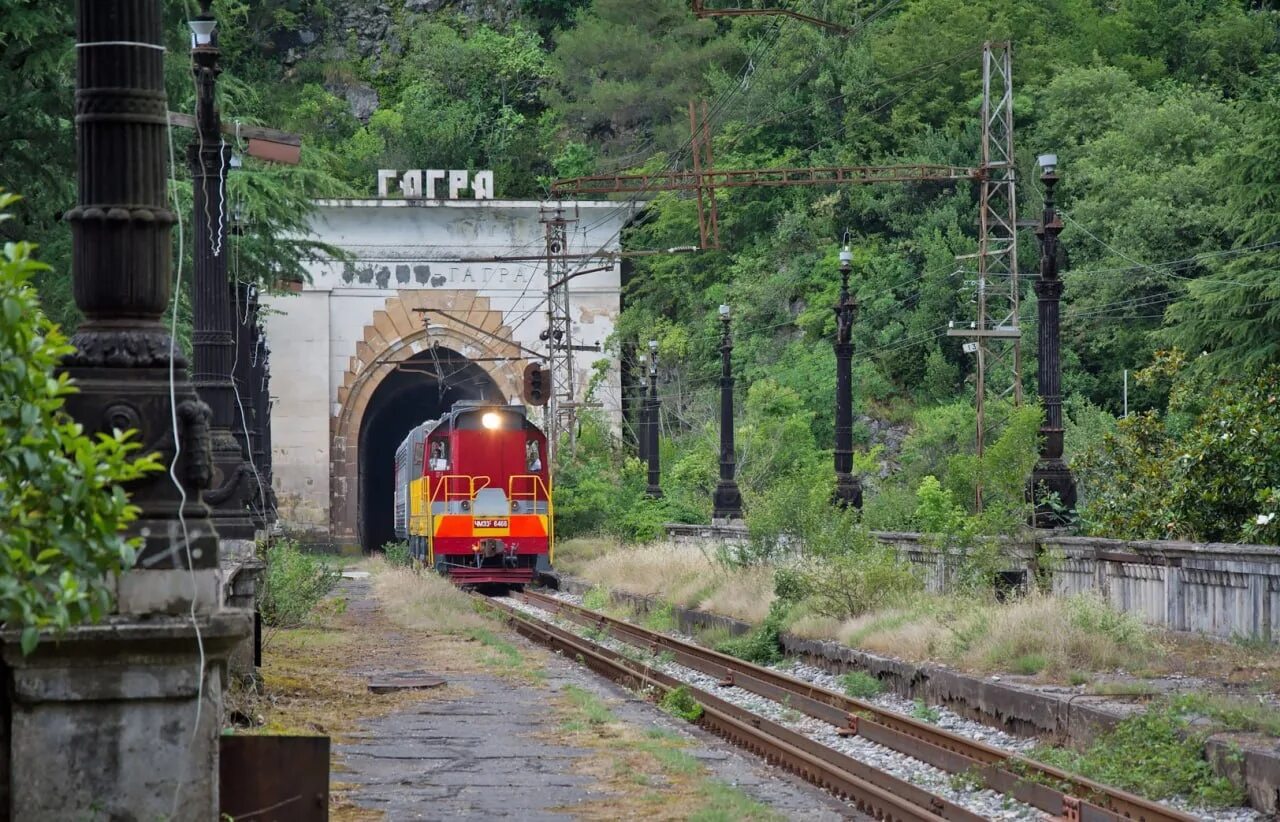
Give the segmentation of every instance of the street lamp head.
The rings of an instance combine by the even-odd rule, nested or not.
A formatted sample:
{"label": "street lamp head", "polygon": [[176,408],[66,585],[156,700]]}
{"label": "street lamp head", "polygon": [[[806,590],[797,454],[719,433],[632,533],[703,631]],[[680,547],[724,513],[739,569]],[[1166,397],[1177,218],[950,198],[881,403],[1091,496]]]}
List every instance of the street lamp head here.
{"label": "street lamp head", "polygon": [[1048,175],[1054,174],[1058,163],[1058,159],[1056,154],[1043,154],[1038,156],[1037,162],[1041,169],[1043,174]]}
{"label": "street lamp head", "polygon": [[728,321],[730,315],[730,307],[726,304],[721,304],[719,307],[719,314],[722,320]]}
{"label": "street lamp head", "polygon": [[848,245],[845,245],[839,253],[840,267],[842,271],[848,271],[851,266],[853,255]]}
{"label": "street lamp head", "polygon": [[192,47],[211,45],[212,38],[216,25],[216,20],[202,14],[200,17],[187,21],[192,33]]}
{"label": "street lamp head", "polygon": [[649,350],[656,358],[658,350],[658,345],[659,345],[657,340],[650,340],[648,344]]}

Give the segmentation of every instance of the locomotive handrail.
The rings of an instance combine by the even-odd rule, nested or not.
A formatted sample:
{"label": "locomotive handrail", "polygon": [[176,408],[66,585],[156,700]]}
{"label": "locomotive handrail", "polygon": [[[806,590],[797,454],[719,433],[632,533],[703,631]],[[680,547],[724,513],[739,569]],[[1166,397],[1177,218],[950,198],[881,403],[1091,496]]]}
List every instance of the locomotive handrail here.
{"label": "locomotive handrail", "polygon": [[[478,492],[488,487],[491,483],[491,478],[487,476],[478,476],[449,474],[440,477],[435,484],[430,498],[432,503],[443,500],[446,504],[451,500],[473,500]],[[458,491],[452,490],[456,483],[466,480],[466,491]],[[481,480],[482,484],[477,485]]]}
{"label": "locomotive handrail", "polygon": [[[550,503],[550,492],[541,477],[535,474],[526,474],[524,475],[513,475],[509,478],[508,489],[508,498],[513,501],[526,498],[532,501],[546,500]],[[526,491],[516,491],[516,481],[527,481],[531,487]],[[541,497],[538,496],[541,490]]]}

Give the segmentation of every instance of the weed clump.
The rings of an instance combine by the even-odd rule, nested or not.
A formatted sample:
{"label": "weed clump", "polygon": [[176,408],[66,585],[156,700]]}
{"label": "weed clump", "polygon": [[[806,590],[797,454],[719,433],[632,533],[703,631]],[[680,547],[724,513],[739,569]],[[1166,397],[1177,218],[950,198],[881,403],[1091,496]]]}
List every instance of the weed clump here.
{"label": "weed clump", "polygon": [[781,661],[779,634],[784,627],[787,610],[785,604],[776,601],[771,605],[769,613],[759,626],[747,634],[721,642],[716,646],[716,650],[756,664],[768,665]]}
{"label": "weed clump", "polygon": [[607,589],[602,586],[596,586],[587,591],[582,598],[582,606],[588,609],[598,611],[602,610],[609,604],[609,593]]}
{"label": "weed clump", "polygon": [[703,706],[695,700],[686,686],[681,686],[667,692],[659,704],[660,708],[666,712],[690,722],[695,722],[703,715]]}
{"label": "weed clump", "polygon": [[316,556],[302,552],[294,541],[276,541],[265,550],[266,566],[263,589],[259,602],[263,623],[274,628],[290,628],[302,625],[322,598],[331,592],[341,578],[341,572],[329,566]]}
{"label": "weed clump", "polygon": [[856,698],[869,698],[879,695],[883,690],[883,685],[879,679],[862,671],[855,671],[847,673],[840,677],[840,682],[844,691],[848,696]]}
{"label": "weed clump", "polygon": [[648,629],[660,632],[669,632],[677,629],[673,603],[661,602],[650,609],[646,615],[642,625]]}
{"label": "weed clump", "polygon": [[911,712],[911,716],[915,718],[935,725],[941,718],[941,713],[937,708],[927,704],[921,699],[916,699]]}
{"label": "weed clump", "polygon": [[1242,791],[1225,778],[1216,775],[1203,756],[1204,734],[1188,733],[1188,718],[1184,709],[1176,703],[1154,705],[1143,713],[1125,719],[1113,729],[1097,738],[1087,750],[1080,752],[1058,748],[1037,748],[1031,757],[1101,782],[1158,800],[1177,795],[1214,806],[1240,805],[1244,798]]}

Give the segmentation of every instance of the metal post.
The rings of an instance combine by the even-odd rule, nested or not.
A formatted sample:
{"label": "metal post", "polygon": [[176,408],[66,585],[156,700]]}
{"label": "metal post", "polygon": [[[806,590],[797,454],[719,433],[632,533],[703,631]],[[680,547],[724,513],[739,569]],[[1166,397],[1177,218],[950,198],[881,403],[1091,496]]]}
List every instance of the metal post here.
{"label": "metal post", "polygon": [[[1042,180],[1045,186],[1044,207],[1041,225],[1036,229],[1041,251],[1039,275],[1034,285],[1038,301],[1038,388],[1044,407],[1044,421],[1040,431],[1040,455],[1029,482],[1028,498],[1034,505],[1033,524],[1037,527],[1056,527],[1067,523],[1062,512],[1073,510],[1076,503],[1076,491],[1073,478],[1063,458],[1063,430],[1061,384],[1059,305],[1063,287],[1058,270],[1058,238],[1063,226],[1056,212],[1053,192],[1058,179],[1055,173],[1056,155],[1042,155],[1039,160],[1043,169]],[[1045,500],[1050,493],[1057,496],[1057,508],[1049,506]]]}
{"label": "metal post", "polygon": [[[157,452],[165,466],[173,461],[177,444],[182,452],[175,473],[180,489],[167,472],[158,472],[128,485],[131,502],[141,510],[128,532],[144,537],[137,567],[149,570],[216,569],[219,545],[200,494],[211,480],[209,407],[199,399],[185,372],[187,365],[161,319],[171,297],[171,229],[177,218],[168,208],[166,159],[167,105],[164,82],[162,9],[156,0],[79,0],[77,7],[77,89],[76,93],[77,205],[66,214],[73,240],[72,276],[75,301],[85,318],[70,341],[76,350],[63,361],[63,368],[79,388],[66,399],[66,410],[91,433],[133,429],[144,453]],[[123,598],[116,606],[123,611],[131,607]],[[171,606],[185,613],[185,606],[176,601]]]}
{"label": "metal post", "polygon": [[837,336],[835,344],[837,367],[836,396],[836,439],[834,457],[836,480],[834,500],[839,507],[862,508],[862,491],[859,479],[852,474],[852,406],[851,363],[853,348],[851,337],[853,324],[856,313],[856,301],[850,293],[848,286],[852,257],[847,245],[840,253],[841,289],[837,303],[834,307],[837,319]]}
{"label": "metal post", "polygon": [[639,384],[639,414],[637,442],[637,455],[639,460],[647,464],[648,458],[648,444],[649,404],[647,394],[646,378],[647,368],[647,356],[642,354],[638,358],[641,374]]}
{"label": "metal post", "polygon": [[722,338],[720,347],[722,358],[722,372],[720,380],[721,397],[720,444],[720,478],[713,496],[713,520],[730,520],[742,518],[742,503],[740,491],[735,479],[736,467],[733,420],[733,391],[734,383],[731,366],[732,342],[730,330],[730,310],[728,305],[721,305],[719,310],[722,323]]}
{"label": "metal post", "polygon": [[658,343],[652,339],[649,343],[650,352],[649,370],[648,425],[648,446],[647,450],[648,468],[648,485],[646,491],[647,496],[654,499],[661,498],[659,453],[660,403],[657,392]]}
{"label": "metal post", "polygon": [[242,432],[234,431],[237,412],[232,372],[235,350],[232,321],[231,290],[228,280],[226,250],[228,246],[226,177],[231,151],[222,139],[220,117],[215,100],[216,82],[220,70],[218,49],[208,0],[203,0],[196,22],[210,26],[207,35],[196,35],[191,54],[196,84],[196,135],[187,152],[193,182],[194,274],[193,327],[194,382],[201,397],[212,409],[211,431],[214,469],[212,487],[203,494],[222,539],[252,539],[255,529],[246,509],[248,486],[245,480],[250,473],[244,459],[249,446]]}

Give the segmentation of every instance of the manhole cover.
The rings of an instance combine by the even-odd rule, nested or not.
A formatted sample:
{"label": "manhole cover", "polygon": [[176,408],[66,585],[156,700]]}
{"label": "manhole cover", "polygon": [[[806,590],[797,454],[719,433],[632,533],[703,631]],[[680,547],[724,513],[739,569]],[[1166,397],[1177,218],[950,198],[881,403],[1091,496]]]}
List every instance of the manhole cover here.
{"label": "manhole cover", "polygon": [[370,679],[368,686],[369,691],[376,694],[386,693],[403,690],[419,690],[440,687],[446,684],[446,680],[440,677],[422,672],[406,672],[379,675]]}

